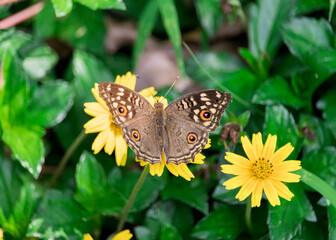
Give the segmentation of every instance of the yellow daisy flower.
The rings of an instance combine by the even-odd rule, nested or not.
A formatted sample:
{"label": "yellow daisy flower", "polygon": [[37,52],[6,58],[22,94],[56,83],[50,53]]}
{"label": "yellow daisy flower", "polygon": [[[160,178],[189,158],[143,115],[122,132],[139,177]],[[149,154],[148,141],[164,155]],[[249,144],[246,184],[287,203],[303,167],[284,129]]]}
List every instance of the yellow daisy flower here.
{"label": "yellow daisy flower", "polygon": [[238,200],[242,201],[252,194],[251,201],[253,207],[258,206],[259,208],[261,201],[263,191],[272,206],[280,205],[280,201],[279,196],[289,201],[294,195],[283,182],[300,182],[300,176],[289,172],[301,169],[301,162],[297,160],[290,160],[284,161],[291,153],[295,148],[289,143],[275,151],[276,146],[277,136],[268,135],[265,145],[263,145],[261,132],[253,135],[251,144],[247,136],[241,137],[242,146],[248,158],[244,157],[231,152],[226,153],[225,159],[231,163],[222,165],[222,173],[238,175],[222,183],[228,189],[234,189],[240,187],[242,187],[236,196]]}
{"label": "yellow daisy flower", "polygon": [[3,240],[3,234],[4,232],[2,228],[0,228],[0,240]]}
{"label": "yellow daisy flower", "polygon": [[[103,148],[106,153],[110,155],[115,151],[116,162],[118,166],[125,166],[127,158],[127,146],[126,142],[123,138],[121,128],[116,125],[112,120],[112,116],[104,100],[100,98],[99,94],[98,85],[100,85],[96,83],[94,88],[92,88],[92,92],[97,102],[89,102],[84,104],[85,108],[84,111],[89,115],[95,117],[90,120],[84,125],[85,133],[99,133],[95,139],[92,145],[92,149],[95,154],[99,153]],[[119,74],[116,78],[115,83],[116,83],[134,90],[136,82],[136,76],[128,72],[127,74],[120,77]],[[138,93],[147,98],[157,93],[153,87],[142,90]]]}
{"label": "yellow daisy flower", "polygon": [[[187,164],[183,163],[176,165],[172,163],[167,164],[165,158],[164,154],[162,152],[161,157],[162,161],[160,163],[152,165],[147,162],[140,160],[136,158],[136,161],[140,162],[141,167],[149,164],[149,171],[152,176],[156,175],[161,176],[163,173],[165,165],[169,171],[174,175],[177,177],[180,176],[184,178],[189,181],[194,177],[193,173],[191,172],[187,166]],[[152,97],[146,99],[154,106],[155,102],[159,102],[163,103],[165,109],[168,105],[167,99],[166,99],[162,97]],[[191,163],[198,164],[203,164],[204,162],[205,156],[200,153],[195,156],[195,160]],[[205,149],[210,147],[210,140],[209,138],[207,145],[203,148]]]}
{"label": "yellow daisy flower", "polygon": [[[130,240],[133,236],[133,234],[129,232],[131,231],[127,229],[125,230],[124,230],[115,235],[111,240]],[[84,234],[84,236],[83,240],[93,240],[93,239],[90,234]]]}

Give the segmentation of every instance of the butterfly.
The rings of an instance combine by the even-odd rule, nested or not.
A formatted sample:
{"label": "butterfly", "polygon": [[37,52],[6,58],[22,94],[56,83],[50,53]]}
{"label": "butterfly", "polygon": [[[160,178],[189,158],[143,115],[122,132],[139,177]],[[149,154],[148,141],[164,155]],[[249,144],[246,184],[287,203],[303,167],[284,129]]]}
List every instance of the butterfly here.
{"label": "butterfly", "polygon": [[209,133],[215,131],[218,125],[224,111],[232,101],[231,94],[217,90],[206,90],[194,92],[183,96],[173,101],[165,108],[162,102],[156,102],[153,107],[146,99],[138,93],[126,87],[110,82],[102,82],[99,86],[99,95],[106,103],[113,117],[114,123],[122,129],[123,136],[127,144],[136,154],[138,159],[148,162],[153,165],[162,162],[161,152],[165,157],[166,163],[173,163],[177,165],[193,161],[195,157],[204,148],[208,141]]}

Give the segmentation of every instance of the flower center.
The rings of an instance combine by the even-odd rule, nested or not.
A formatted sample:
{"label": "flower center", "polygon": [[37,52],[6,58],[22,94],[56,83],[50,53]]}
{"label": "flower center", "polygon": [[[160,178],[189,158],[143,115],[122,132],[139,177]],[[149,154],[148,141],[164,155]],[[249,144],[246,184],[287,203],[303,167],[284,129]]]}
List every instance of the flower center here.
{"label": "flower center", "polygon": [[274,164],[270,163],[270,160],[266,160],[263,158],[259,158],[259,159],[254,162],[256,163],[253,163],[253,167],[252,168],[254,176],[260,179],[265,179],[269,177],[273,172],[273,165]]}

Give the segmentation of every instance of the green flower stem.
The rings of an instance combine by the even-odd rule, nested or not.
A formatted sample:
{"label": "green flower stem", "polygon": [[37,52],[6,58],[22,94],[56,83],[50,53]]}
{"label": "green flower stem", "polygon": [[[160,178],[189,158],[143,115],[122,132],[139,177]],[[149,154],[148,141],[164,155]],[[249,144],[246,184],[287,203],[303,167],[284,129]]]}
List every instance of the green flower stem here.
{"label": "green flower stem", "polygon": [[317,176],[302,168],[299,171],[295,172],[301,176],[301,181],[303,182],[321,194],[330,201],[332,205],[336,208],[336,190],[323,180]]}
{"label": "green flower stem", "polygon": [[264,114],[262,111],[251,104],[238,96],[238,95],[231,91],[227,88],[220,82],[211,75],[202,65],[197,58],[193,53],[189,47],[184,41],[183,43],[184,47],[185,47],[193,59],[202,70],[207,76],[218,84],[221,88],[223,90],[227,92],[230,92],[233,98],[236,99],[236,100],[247,108],[252,110],[261,116],[264,116]]}
{"label": "green flower stem", "polygon": [[67,163],[73,154],[74,152],[82,142],[86,136],[85,131],[86,130],[82,130],[82,131],[73,142],[62,158],[55,172],[54,173],[50,182],[49,185],[50,188],[54,186],[60,175],[63,171]]}
{"label": "green flower stem", "polygon": [[253,227],[252,229],[251,213],[251,197],[250,195],[247,199],[246,207],[245,212],[245,221],[247,228],[249,232],[252,232]]}
{"label": "green flower stem", "polygon": [[127,217],[131,207],[133,204],[134,200],[135,200],[137,195],[147,176],[149,171],[149,165],[147,164],[144,168],[138,180],[135,185],[127,202],[124,208],[120,219],[118,224],[116,232],[119,233],[123,228]]}

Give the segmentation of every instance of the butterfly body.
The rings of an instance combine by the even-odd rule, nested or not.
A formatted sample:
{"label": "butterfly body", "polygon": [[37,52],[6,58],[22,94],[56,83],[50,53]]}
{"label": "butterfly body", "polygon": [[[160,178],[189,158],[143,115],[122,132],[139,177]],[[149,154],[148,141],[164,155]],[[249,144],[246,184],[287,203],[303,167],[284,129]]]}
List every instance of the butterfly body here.
{"label": "butterfly body", "polygon": [[209,133],[215,130],[224,111],[231,102],[231,95],[217,90],[207,90],[191,93],[175,100],[166,107],[160,102],[156,102],[153,107],[143,96],[132,90],[117,84],[106,82],[99,84],[99,94],[105,101],[111,112],[114,121],[122,130],[124,138],[129,146],[137,155],[138,159],[154,164],[161,162],[163,154],[167,163],[172,163],[177,164],[190,162],[204,148],[208,141]]}

